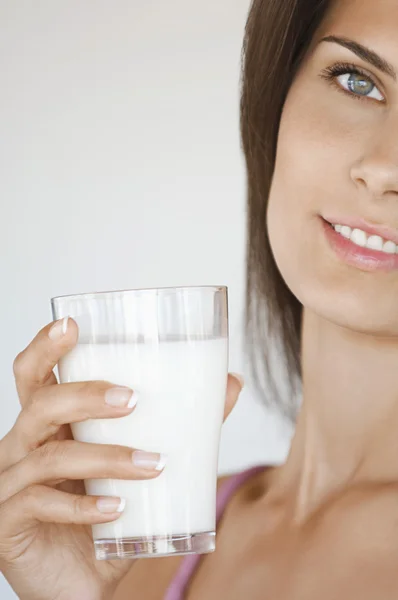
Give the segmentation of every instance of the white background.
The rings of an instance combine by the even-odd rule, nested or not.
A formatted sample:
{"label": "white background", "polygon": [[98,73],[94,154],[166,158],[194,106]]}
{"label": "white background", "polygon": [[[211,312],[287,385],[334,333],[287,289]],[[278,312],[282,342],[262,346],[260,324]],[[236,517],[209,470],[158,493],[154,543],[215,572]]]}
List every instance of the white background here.
{"label": "white background", "polygon": [[[242,351],[245,232],[245,169],[240,147],[238,114],[240,53],[249,0],[203,0],[194,3],[183,0],[78,0],[58,1],[0,0],[0,201],[1,321],[0,438],[12,425],[19,410],[12,374],[12,359],[51,318],[49,298],[56,295],[127,288],[182,285],[223,284],[229,286],[230,316],[230,369],[248,376]],[[221,474],[266,462],[279,463],[285,459],[291,431],[265,410],[248,383],[237,406],[223,430],[220,455]],[[0,575],[0,599],[16,598]]]}

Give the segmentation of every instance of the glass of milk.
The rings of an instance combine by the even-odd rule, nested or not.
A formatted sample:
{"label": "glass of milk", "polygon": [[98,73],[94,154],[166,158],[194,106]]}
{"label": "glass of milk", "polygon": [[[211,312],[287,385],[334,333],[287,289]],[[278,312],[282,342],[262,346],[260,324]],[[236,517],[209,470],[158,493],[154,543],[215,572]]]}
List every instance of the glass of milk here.
{"label": "glass of milk", "polygon": [[118,419],[94,419],[72,425],[73,437],[79,441],[104,444],[116,444],[167,455],[166,467],[157,478],[150,480],[123,480],[105,479],[85,481],[86,492],[91,495],[118,496],[126,500],[125,510],[117,521],[92,526],[96,559],[136,558],[211,552],[215,550],[216,506],[216,491],[220,435],[223,418],[228,369],[228,307],[226,287],[201,286],[130,290],[92,293],[52,298],[51,302],[54,321],[70,315],[79,325],[79,343],[59,361],[58,370],[60,383],[101,380],[132,388],[137,395],[138,403],[132,414]]}

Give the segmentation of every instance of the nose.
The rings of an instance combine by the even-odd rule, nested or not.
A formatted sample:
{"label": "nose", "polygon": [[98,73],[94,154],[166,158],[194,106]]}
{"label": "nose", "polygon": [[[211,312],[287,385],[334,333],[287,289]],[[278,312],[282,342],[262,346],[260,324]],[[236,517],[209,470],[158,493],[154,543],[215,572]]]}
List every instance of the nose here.
{"label": "nose", "polygon": [[389,140],[385,138],[371,148],[351,169],[351,178],[360,190],[365,190],[371,200],[378,201],[385,201],[389,199],[398,200],[398,146],[395,135],[395,140]]}

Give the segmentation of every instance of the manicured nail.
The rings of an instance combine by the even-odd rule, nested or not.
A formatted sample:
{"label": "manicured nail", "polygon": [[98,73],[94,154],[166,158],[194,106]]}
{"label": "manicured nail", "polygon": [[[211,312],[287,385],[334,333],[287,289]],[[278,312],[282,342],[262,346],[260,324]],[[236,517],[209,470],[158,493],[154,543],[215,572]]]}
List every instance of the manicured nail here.
{"label": "manicured nail", "polygon": [[102,513],[114,513],[116,512],[121,513],[125,509],[126,501],[125,499],[108,497],[101,497],[97,499],[96,504],[98,511]]}
{"label": "manicured nail", "polygon": [[49,338],[53,341],[58,341],[67,333],[68,323],[68,318],[70,317],[65,317],[65,318],[58,320],[51,328],[49,332]]}
{"label": "manicured nail", "polygon": [[124,387],[115,387],[107,390],[105,394],[105,403],[109,405],[114,407],[118,407],[133,408],[137,401],[137,397],[130,388]]}
{"label": "manicured nail", "polygon": [[231,373],[231,375],[237,379],[241,386],[241,388],[243,388],[245,383],[244,378],[243,379],[242,375],[235,373]]}
{"label": "manicured nail", "polygon": [[133,452],[132,458],[133,460],[133,464],[138,467],[149,470],[154,470],[161,471],[164,467],[166,463],[167,459],[167,455],[163,454],[146,452],[137,450]]}

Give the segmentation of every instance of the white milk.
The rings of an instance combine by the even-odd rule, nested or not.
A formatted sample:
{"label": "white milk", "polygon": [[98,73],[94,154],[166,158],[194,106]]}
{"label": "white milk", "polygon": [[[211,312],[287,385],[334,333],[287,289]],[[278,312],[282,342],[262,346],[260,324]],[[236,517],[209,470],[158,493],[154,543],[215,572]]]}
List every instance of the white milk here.
{"label": "white milk", "polygon": [[64,383],[78,381],[105,380],[117,385],[129,386],[136,391],[138,403],[131,415],[116,419],[89,420],[72,426],[74,438],[80,441],[123,445],[147,451],[167,453],[168,458],[164,471],[155,479],[145,481],[99,480],[86,480],[87,494],[111,496],[119,496],[126,499],[126,509],[116,522],[93,526],[94,540],[177,534],[190,534],[215,531],[216,487],[220,433],[223,417],[228,365],[228,338],[220,338],[197,341],[171,341],[156,343],[117,343],[79,344],[59,362],[60,381]]}

